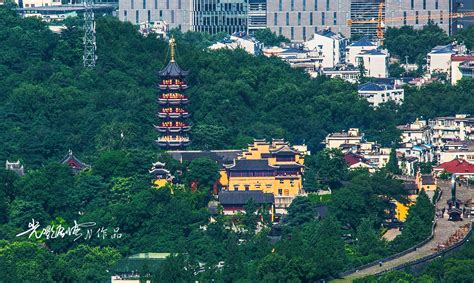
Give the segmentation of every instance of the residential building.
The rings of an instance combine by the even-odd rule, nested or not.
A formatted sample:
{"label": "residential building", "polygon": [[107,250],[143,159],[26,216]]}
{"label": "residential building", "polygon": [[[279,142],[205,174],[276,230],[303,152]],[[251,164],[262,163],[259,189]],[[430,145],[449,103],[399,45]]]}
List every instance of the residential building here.
{"label": "residential building", "polygon": [[331,78],[338,78],[351,83],[358,83],[360,75],[360,70],[356,68],[351,66],[344,65],[342,66],[338,66],[334,68],[323,68],[320,70],[321,74]]}
{"label": "residential building", "polygon": [[433,144],[439,148],[443,147],[448,141],[455,141],[474,140],[474,118],[464,114],[459,114],[454,116],[448,117],[438,117],[428,122],[433,130]]}
{"label": "residential building", "polygon": [[383,168],[388,162],[390,158],[390,156],[391,148],[381,147],[377,145],[377,146],[373,147],[371,151],[367,152],[365,152],[362,156],[367,160],[368,164],[369,164],[375,168]]}
{"label": "residential building", "polygon": [[263,54],[268,57],[272,56],[276,56],[287,62],[292,68],[300,68],[304,70],[312,77],[316,77],[321,67],[323,61],[323,57],[321,52],[317,49],[310,50],[306,49],[299,45],[291,45],[295,47],[286,47],[282,48],[278,47],[274,47],[268,48],[263,50]]}
{"label": "residential building", "polygon": [[401,137],[402,143],[406,143],[431,144],[432,136],[432,129],[428,126],[427,121],[423,120],[416,119],[414,123],[404,125],[400,125],[396,127],[401,131]]}
{"label": "residential building", "polygon": [[473,79],[474,77],[474,60],[469,60],[471,61],[466,61],[462,63],[459,67],[459,69],[462,75],[462,78],[466,78]]}
{"label": "residential building", "polygon": [[21,0],[15,0],[15,3],[21,8],[43,7],[55,6],[59,6],[63,4],[62,3],[61,0],[25,0],[19,1]]}
{"label": "residential building", "polygon": [[214,50],[225,48],[234,50],[235,49],[242,49],[249,53],[253,55],[258,55],[262,52],[263,44],[254,38],[255,37],[248,36],[246,32],[238,32],[226,37],[222,40],[210,46],[209,49]]}
{"label": "residential building", "polygon": [[449,74],[451,67],[451,55],[457,54],[452,43],[447,45],[434,47],[428,54],[427,57],[428,70],[431,75],[438,73],[444,73]]}
{"label": "residential building", "polygon": [[336,34],[330,30],[325,30],[319,33],[314,33],[313,37],[311,40],[304,42],[304,46],[309,50],[317,50],[321,52],[323,58],[322,63],[322,68],[333,68],[338,65],[343,64],[345,60],[345,50],[348,40],[340,34]]}
{"label": "residential building", "polygon": [[362,156],[358,154],[350,152],[348,152],[344,154],[344,160],[345,160],[347,165],[348,165],[349,170],[361,169],[365,169],[372,173],[376,171],[376,167],[374,167],[368,163],[368,160],[367,160]]}
{"label": "residential building", "polygon": [[451,81],[452,85],[454,85],[460,80],[464,77],[465,78],[474,78],[474,55],[452,55],[451,58],[451,66],[450,70],[451,76]]}
{"label": "residential building", "polygon": [[474,141],[449,141],[445,145],[439,153],[439,162],[442,163],[448,162],[455,159],[462,159],[466,161],[474,164]]}
{"label": "residential building", "polygon": [[391,101],[395,102],[397,104],[402,104],[404,99],[404,89],[396,87],[395,85],[390,85],[370,82],[360,85],[358,89],[358,96],[367,100],[371,106],[376,107],[383,103]]}
{"label": "residential building", "polygon": [[356,57],[361,53],[364,51],[368,51],[373,50],[378,48],[378,45],[373,42],[366,36],[364,37],[363,37],[357,41],[352,43],[346,47],[346,63],[352,65],[356,67],[358,66],[358,62],[356,61]]}
{"label": "residential building", "polygon": [[365,76],[369,77],[378,78],[388,78],[388,61],[389,55],[387,51],[383,50],[374,49],[372,50],[363,51],[356,56],[356,65],[364,68],[365,72]]}
{"label": "residential building", "polygon": [[360,132],[358,128],[352,128],[347,131],[348,132],[345,131],[328,134],[326,138],[325,139],[325,144],[326,148],[330,149],[339,148],[346,145],[352,146],[361,144],[364,140],[364,134]]}

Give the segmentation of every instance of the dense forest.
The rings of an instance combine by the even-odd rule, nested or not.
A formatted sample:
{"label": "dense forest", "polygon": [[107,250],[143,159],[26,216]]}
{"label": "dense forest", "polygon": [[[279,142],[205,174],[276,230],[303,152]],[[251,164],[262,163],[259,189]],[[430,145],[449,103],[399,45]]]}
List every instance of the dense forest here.
{"label": "dense forest", "polygon": [[[131,24],[119,22],[116,18],[102,17],[97,20],[98,65],[93,71],[82,68],[82,35],[80,19],[66,19],[67,29],[59,35],[51,33],[45,24],[35,19],[21,19],[10,10],[0,7],[0,160],[22,160],[28,174],[20,178],[10,171],[0,170],[0,277],[7,282],[46,282],[59,281],[74,282],[109,281],[109,269],[122,257],[141,252],[170,252],[175,254],[150,275],[159,282],[221,281],[298,281],[305,282],[334,277],[340,272],[409,247],[428,236],[434,208],[424,193],[411,209],[403,234],[390,244],[380,238],[380,227],[389,204],[382,194],[405,202],[401,184],[384,171],[371,175],[361,171],[349,172],[340,152],[320,151],[307,160],[311,174],[324,177],[323,181],[334,189],[329,205],[329,217],[319,220],[314,208],[322,201],[302,196],[294,201],[282,226],[281,240],[276,243],[270,241],[271,222],[257,228],[256,208],[250,203],[246,206],[247,213],[233,218],[218,216],[210,224],[207,204],[210,199],[210,187],[217,175],[217,168],[211,160],[196,160],[189,164],[179,164],[157,150],[154,143],[157,71],[167,63],[167,42],[139,35]],[[352,127],[361,127],[370,138],[388,145],[399,138],[395,126],[421,116],[427,118],[458,113],[472,113],[474,108],[473,81],[463,81],[456,87],[436,83],[421,89],[408,88],[406,102],[400,107],[390,104],[374,109],[356,96],[356,87],[343,81],[324,78],[313,79],[275,58],[254,57],[240,50],[207,51],[206,47],[217,38],[204,34],[174,32],[178,45],[178,64],[191,71],[189,76],[194,148],[242,148],[254,137],[284,137],[294,143],[305,141],[313,149],[318,149],[321,141],[327,133]],[[75,223],[96,222],[98,227],[109,228],[109,234],[75,241],[71,237],[48,239],[16,235],[28,229],[32,217],[40,223],[70,227]],[[157,189],[151,187],[150,164],[160,158],[180,178],[182,185]],[[93,168],[75,176],[69,167],[57,164],[70,148]],[[187,184],[197,177],[201,186],[193,193]],[[115,230],[121,238],[110,238]]]}

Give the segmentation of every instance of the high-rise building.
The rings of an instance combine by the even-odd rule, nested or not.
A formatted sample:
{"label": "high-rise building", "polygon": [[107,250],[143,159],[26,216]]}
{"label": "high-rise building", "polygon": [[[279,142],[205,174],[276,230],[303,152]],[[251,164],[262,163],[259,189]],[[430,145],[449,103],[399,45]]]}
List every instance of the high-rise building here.
{"label": "high-rise building", "polygon": [[[450,20],[450,30],[451,34],[455,34],[456,33],[461,29],[468,27],[474,24],[474,16],[467,16],[469,17],[455,18]],[[473,12],[474,10],[474,1],[472,0],[451,0],[451,6],[450,8],[453,13],[468,12]]]}
{"label": "high-rise building", "polygon": [[159,125],[155,126],[156,130],[160,132],[160,136],[156,142],[160,147],[167,148],[182,148],[190,144],[190,140],[188,134],[190,127],[186,120],[190,115],[186,107],[188,103],[188,98],[183,93],[187,88],[186,76],[188,72],[181,69],[175,60],[175,39],[171,38],[169,43],[170,47],[171,60],[165,68],[159,72],[160,79],[159,86],[160,92],[157,100],[160,106],[157,116],[160,120]]}
{"label": "high-rise building", "polygon": [[245,31],[247,28],[247,0],[148,0],[119,0],[119,18],[123,21],[128,21],[137,24],[148,22],[165,21],[171,29],[176,28],[185,31],[191,30],[195,31],[212,33],[225,32],[230,34],[239,31]]}
{"label": "high-rise building", "polygon": [[178,28],[184,31],[192,30],[212,33],[225,32],[232,34],[233,32],[268,28],[277,34],[282,35],[294,41],[303,41],[311,38],[315,32],[330,28],[335,33],[341,33],[347,37],[354,35],[363,35],[376,36],[379,15],[383,20],[383,27],[400,27],[404,25],[409,25],[419,29],[430,21],[437,24],[448,33],[452,24],[458,26],[467,21],[462,18],[452,22],[449,16],[454,7],[459,11],[464,11],[474,4],[472,0],[119,0],[119,19],[137,24],[144,22],[152,22],[162,20],[166,21],[171,28]]}

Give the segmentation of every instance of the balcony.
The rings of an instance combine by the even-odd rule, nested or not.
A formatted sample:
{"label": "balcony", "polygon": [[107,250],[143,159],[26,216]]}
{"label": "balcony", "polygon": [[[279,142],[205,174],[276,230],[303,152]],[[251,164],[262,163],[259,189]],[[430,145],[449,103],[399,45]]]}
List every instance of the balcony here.
{"label": "balcony", "polygon": [[187,84],[159,84],[160,91],[161,90],[184,90],[188,88]]}
{"label": "balcony", "polygon": [[185,111],[186,112],[158,112],[157,116],[159,117],[157,118],[164,119],[169,118],[173,119],[182,118],[187,118],[190,116],[189,112]]}
{"label": "balcony", "polygon": [[187,146],[191,143],[188,137],[168,137],[164,136],[166,137],[160,137],[156,142],[159,146],[164,147],[178,147]]}
{"label": "balcony", "polygon": [[183,104],[183,105],[188,103],[189,102],[188,98],[185,97],[181,98],[167,98],[159,97],[158,99],[158,103],[161,105],[178,105]]}
{"label": "balcony", "polygon": [[161,126],[163,125],[158,126],[154,125],[155,129],[162,133],[167,133],[165,132],[174,133],[187,132],[192,128],[188,125],[178,126]]}

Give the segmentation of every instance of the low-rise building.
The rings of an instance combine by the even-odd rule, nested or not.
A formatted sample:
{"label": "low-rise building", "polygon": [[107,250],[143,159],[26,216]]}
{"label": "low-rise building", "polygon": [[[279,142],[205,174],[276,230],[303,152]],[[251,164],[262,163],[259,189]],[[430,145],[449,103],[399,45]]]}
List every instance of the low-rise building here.
{"label": "low-rise building", "polygon": [[344,132],[346,131],[332,133],[326,136],[325,143],[326,148],[332,149],[335,148],[339,148],[343,145],[348,145],[352,146],[354,145],[358,145],[362,143],[364,139],[364,134],[360,132],[358,128],[352,128],[348,130],[350,131]]}
{"label": "low-rise building", "polygon": [[309,50],[300,46],[296,45],[292,47],[276,47],[268,48],[263,50],[263,54],[268,57],[272,56],[276,56],[280,58],[284,61],[288,63],[292,68],[299,68],[305,70],[310,76],[315,77],[319,74],[318,73],[322,66],[323,58],[321,51],[318,49]]}
{"label": "low-rise building", "polygon": [[321,52],[323,60],[322,61],[322,68],[333,68],[338,65],[344,63],[345,59],[345,51],[348,41],[347,39],[340,34],[336,34],[330,30],[325,30],[315,34],[311,40],[304,42],[304,46],[309,50],[317,50]]}
{"label": "low-rise building", "polygon": [[344,159],[349,169],[349,170],[364,169],[368,170],[368,172],[372,173],[376,171],[376,167],[374,167],[368,163],[368,160],[367,160],[362,156],[358,154],[350,152],[348,152],[344,154]]}
{"label": "low-rise building", "polygon": [[402,104],[404,99],[404,88],[398,88],[397,86],[371,82],[367,82],[359,86],[358,93],[359,97],[363,98],[367,100],[371,106],[376,107],[383,103],[391,101],[395,102],[397,104]]}
{"label": "low-rise building", "polygon": [[253,55],[257,55],[261,54],[263,47],[263,43],[260,42],[253,37],[248,36],[246,32],[237,32],[233,34],[214,44],[209,47],[210,50],[214,50],[221,49],[225,48],[234,50],[237,49],[242,49],[249,53]]}
{"label": "low-rise building", "polygon": [[441,148],[449,141],[457,141],[474,140],[474,118],[464,114],[458,114],[458,115],[447,117],[438,117],[432,120],[429,120],[428,124],[430,125],[433,131],[433,145],[438,146],[436,147]]}
{"label": "low-rise building", "polygon": [[21,8],[41,7],[55,6],[59,6],[63,4],[62,3],[61,0],[26,0],[18,1],[20,0],[15,0],[15,3]]}
{"label": "low-rise building", "polygon": [[219,203],[222,207],[222,213],[225,215],[234,215],[240,213],[245,213],[245,206],[251,201],[257,206],[259,210],[265,210],[270,216],[273,221],[274,215],[274,206],[275,198],[272,193],[265,193],[261,190],[253,190],[251,191],[223,191],[219,192],[218,197]]}
{"label": "low-rise building", "polygon": [[437,179],[431,174],[422,174],[420,170],[421,169],[418,169],[415,180],[415,182],[419,191],[424,190],[427,192],[430,191],[436,191],[437,187]]}
{"label": "low-rise building", "polygon": [[388,61],[389,55],[387,51],[385,50],[371,49],[373,50],[369,50],[363,51],[356,56],[356,66],[360,67],[359,66],[364,68],[365,72],[365,76],[369,77],[378,78],[388,78]]}
{"label": "low-rise building", "polygon": [[[467,78],[473,78],[474,66],[474,55],[452,55],[451,58],[451,70],[450,68],[451,76],[451,81],[452,85],[454,85],[460,80],[464,77]],[[472,65],[470,71],[472,72],[469,72],[469,64],[471,64]],[[466,70],[466,66],[468,67]],[[471,63],[468,62],[471,61]]]}
{"label": "low-rise building", "polygon": [[432,129],[428,126],[427,121],[423,120],[416,119],[414,123],[404,125],[400,125],[396,127],[401,131],[401,137],[402,143],[420,143],[431,144],[432,134]]}
{"label": "low-rise building", "polygon": [[434,172],[438,175],[439,175],[445,172],[451,174],[455,174],[461,177],[468,178],[473,178],[474,176],[474,164],[471,163],[463,159],[453,159],[453,160],[446,162],[442,163],[438,166],[434,168]]}
{"label": "low-rise building", "polygon": [[360,70],[356,68],[351,65],[345,65],[341,66],[337,66],[333,68],[322,68],[321,70],[321,74],[331,78],[339,78],[345,81],[352,83],[356,83],[359,81],[360,75]]}
{"label": "low-rise building", "polygon": [[445,163],[455,159],[462,159],[474,164],[474,141],[453,141],[445,144],[445,145],[439,153],[439,163]]}
{"label": "low-rise building", "polygon": [[11,162],[7,160],[6,159],[5,168],[7,170],[9,170],[14,172],[20,177],[25,175],[24,168],[24,167],[18,159],[16,162]]}
{"label": "low-rise building", "polygon": [[358,63],[356,60],[356,56],[365,51],[373,50],[378,48],[377,44],[374,43],[370,41],[368,37],[362,37],[362,38],[346,47],[346,63],[357,67]]}
{"label": "low-rise building", "polygon": [[435,47],[428,53],[427,58],[428,70],[431,75],[435,73],[444,73],[449,74],[451,67],[451,56],[456,54],[453,43],[448,45],[438,46]]}

